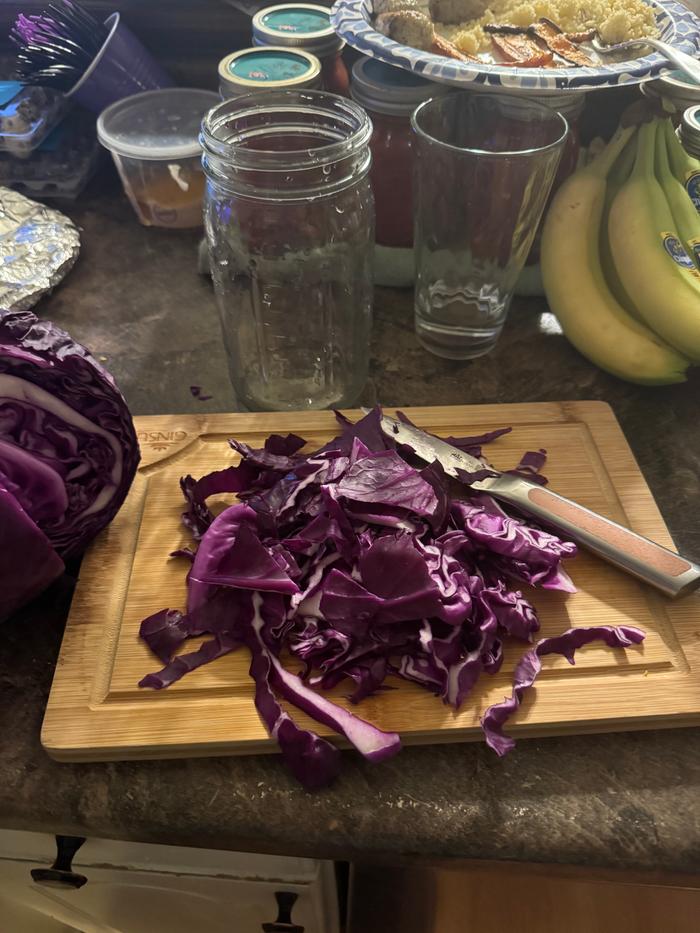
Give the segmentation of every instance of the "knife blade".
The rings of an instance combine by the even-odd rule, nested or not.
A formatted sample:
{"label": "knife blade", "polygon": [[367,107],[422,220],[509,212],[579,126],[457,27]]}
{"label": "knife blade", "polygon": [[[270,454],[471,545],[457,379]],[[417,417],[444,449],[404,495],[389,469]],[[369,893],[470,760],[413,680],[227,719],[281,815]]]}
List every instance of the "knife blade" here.
{"label": "knife blade", "polygon": [[469,473],[491,469],[497,474],[468,484],[471,488],[488,493],[541,521],[620,569],[653,586],[672,599],[683,596],[700,587],[700,565],[581,505],[527,479],[501,472],[442,440],[406,423],[382,414],[381,425],[383,432],[399,444],[408,445],[419,459],[428,462],[438,461],[448,475],[461,481],[459,470]]}

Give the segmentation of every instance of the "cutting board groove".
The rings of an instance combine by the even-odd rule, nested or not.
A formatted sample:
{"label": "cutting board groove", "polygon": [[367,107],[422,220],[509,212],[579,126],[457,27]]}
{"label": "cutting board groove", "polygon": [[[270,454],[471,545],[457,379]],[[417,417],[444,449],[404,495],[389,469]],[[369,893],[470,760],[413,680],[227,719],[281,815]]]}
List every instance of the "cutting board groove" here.
{"label": "cutting board groove", "polygon": [[[49,754],[61,760],[98,760],[248,753],[274,749],[254,709],[247,653],[244,649],[193,672],[167,691],[140,690],[138,680],[161,665],[138,639],[139,621],[159,608],[184,606],[186,564],[167,555],[190,540],[180,521],[182,502],[178,480],[183,473],[201,474],[238,460],[226,441],[231,435],[259,447],[269,433],[293,431],[306,437],[313,448],[337,433],[330,412],[304,413],[148,416],[135,419],[143,454],[142,466],[123,509],[86,554],[67,626],[43,726],[42,741]],[[675,604],[584,552],[568,566],[579,591],[571,598],[541,590],[530,594],[540,614],[543,635],[555,634],[573,625],[634,624],[648,632],[644,645],[625,652],[592,646],[579,652],[575,668],[558,658],[548,658],[542,676],[512,723],[514,735],[604,731],[682,725],[700,721],[700,599],[694,596]],[[416,423],[438,434],[471,434],[510,424],[515,430],[488,447],[495,466],[511,468],[525,449],[547,447],[550,487],[668,546],[673,543],[610,407],[598,401],[424,408],[409,412]],[[525,648],[515,643],[508,646],[502,671],[494,677],[483,675],[472,697],[457,714],[418,686],[395,680],[396,689],[365,700],[356,711],[383,728],[400,731],[406,742],[438,742],[479,738],[479,718],[486,706],[509,692],[512,669]],[[295,711],[297,721],[327,735],[327,730]],[[342,686],[331,694],[345,705]]]}

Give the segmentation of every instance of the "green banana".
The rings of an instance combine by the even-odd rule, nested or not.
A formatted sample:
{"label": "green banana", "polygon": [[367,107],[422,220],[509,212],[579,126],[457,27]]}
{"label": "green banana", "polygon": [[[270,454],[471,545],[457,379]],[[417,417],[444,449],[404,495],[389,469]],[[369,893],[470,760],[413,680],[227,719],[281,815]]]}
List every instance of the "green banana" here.
{"label": "green banana", "polygon": [[665,340],[693,360],[700,360],[700,273],[681,242],[663,189],[654,175],[654,162],[657,121],[643,125],[639,130],[636,160],[630,177],[617,194],[611,206],[608,227],[612,255],[623,285],[644,321]]}
{"label": "green banana", "polygon": [[684,186],[671,171],[669,160],[667,127],[671,126],[670,120],[665,120],[662,127],[657,127],[656,138],[656,160],[655,164],[656,178],[663,190],[672,213],[675,228],[684,247],[697,265],[700,261],[700,216],[695,207]]}
{"label": "green banana", "polygon": [[687,153],[676,134],[671,121],[667,121],[664,127],[670,163],[673,174],[684,186],[696,209],[700,214],[700,160],[691,156]]}
{"label": "green banana", "polygon": [[545,290],[551,310],[557,316],[565,334],[576,348],[598,366],[623,379],[642,384],[664,384],[684,381],[689,361],[665,343],[653,332],[630,316],[618,302],[607,285],[600,264],[599,230],[603,211],[608,173],[635,131],[632,127],[619,130],[605,149],[590,163],[570,176],[555,195],[545,221],[541,244],[541,266]]}

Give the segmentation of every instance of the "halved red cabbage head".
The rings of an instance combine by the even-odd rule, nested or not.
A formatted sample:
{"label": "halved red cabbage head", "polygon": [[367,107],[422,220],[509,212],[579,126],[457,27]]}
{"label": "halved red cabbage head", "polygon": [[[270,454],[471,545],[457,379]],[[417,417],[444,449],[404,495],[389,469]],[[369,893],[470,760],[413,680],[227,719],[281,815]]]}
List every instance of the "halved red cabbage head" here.
{"label": "halved red cabbage head", "polygon": [[[139,449],[130,413],[112,378],[86,350],[55,325],[37,319],[31,312],[0,312],[0,479],[6,494],[12,495],[39,534],[34,537],[56,553],[46,564],[55,569],[60,561],[79,555],[98,532],[113,518],[123,501],[133,479],[139,459]],[[30,564],[36,573],[36,590],[46,584],[40,569],[40,549]],[[3,563],[0,574],[0,616],[4,609],[5,578],[11,571]]]}
{"label": "halved red cabbage head", "polygon": [[64,572],[64,563],[54,550],[46,537],[23,509],[18,499],[4,485],[0,475],[0,621],[2,621],[42,592],[45,588]]}

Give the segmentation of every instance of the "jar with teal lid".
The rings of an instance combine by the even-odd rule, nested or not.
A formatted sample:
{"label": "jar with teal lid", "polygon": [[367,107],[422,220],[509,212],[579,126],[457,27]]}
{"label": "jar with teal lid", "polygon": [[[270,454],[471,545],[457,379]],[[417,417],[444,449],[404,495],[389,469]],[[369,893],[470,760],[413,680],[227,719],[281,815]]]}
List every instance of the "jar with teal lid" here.
{"label": "jar with teal lid", "polygon": [[253,41],[256,46],[277,46],[304,50],[318,57],[322,65],[322,84],[325,90],[344,96],[349,96],[349,73],[341,55],[345,43],[335,32],[330,20],[329,9],[321,5],[302,3],[287,3],[264,8],[253,17]]}
{"label": "jar with teal lid", "polygon": [[220,92],[222,99],[234,98],[257,91],[319,89],[321,81],[321,63],[316,56],[303,50],[276,46],[248,48],[232,53],[220,61],[218,68]]}

